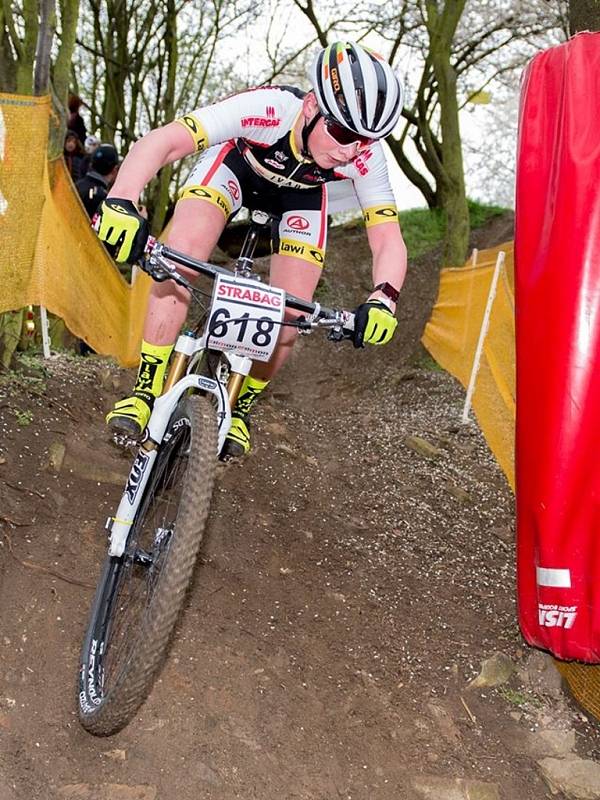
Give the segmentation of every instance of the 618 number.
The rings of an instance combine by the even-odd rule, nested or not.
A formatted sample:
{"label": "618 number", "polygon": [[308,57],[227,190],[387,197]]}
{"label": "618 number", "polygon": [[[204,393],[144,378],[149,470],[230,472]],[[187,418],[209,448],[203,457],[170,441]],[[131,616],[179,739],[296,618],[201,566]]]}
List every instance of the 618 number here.
{"label": "618 number", "polygon": [[[218,338],[227,336],[229,325],[238,326],[239,328],[236,340],[238,343],[242,343],[245,337],[248,324],[250,320],[250,316],[248,312],[239,317],[232,320],[230,312],[225,308],[221,308],[215,312],[211,318],[210,327],[210,335]],[[252,318],[256,325],[256,330],[251,338],[252,343],[258,347],[266,347],[271,341],[271,336],[275,323],[268,317]]]}

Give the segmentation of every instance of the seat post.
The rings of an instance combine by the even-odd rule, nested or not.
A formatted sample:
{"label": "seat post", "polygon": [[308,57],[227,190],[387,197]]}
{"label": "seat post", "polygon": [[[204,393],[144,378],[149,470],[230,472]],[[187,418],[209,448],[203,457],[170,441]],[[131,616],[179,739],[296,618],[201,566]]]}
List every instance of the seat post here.
{"label": "seat post", "polygon": [[261,229],[270,222],[270,216],[265,212],[254,210],[251,214],[251,222],[235,266],[235,272],[239,275],[247,278],[256,277],[252,270],[254,253],[257,245]]}

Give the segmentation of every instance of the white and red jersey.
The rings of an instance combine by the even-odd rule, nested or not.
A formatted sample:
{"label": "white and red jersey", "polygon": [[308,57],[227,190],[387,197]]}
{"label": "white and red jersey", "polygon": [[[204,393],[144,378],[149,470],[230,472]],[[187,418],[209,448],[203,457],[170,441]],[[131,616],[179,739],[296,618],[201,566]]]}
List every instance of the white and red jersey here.
{"label": "white and red jersey", "polygon": [[268,182],[285,189],[309,189],[328,184],[346,182],[341,194],[354,194],[368,224],[397,218],[394,195],[390,184],[385,156],[381,143],[377,142],[362,151],[349,164],[333,169],[322,169],[311,160],[304,159],[294,142],[293,127],[301,113],[304,93],[292,87],[274,86],[245,91],[208,106],[199,108],[177,119],[192,135],[199,153],[218,144],[233,142],[253,171]]}

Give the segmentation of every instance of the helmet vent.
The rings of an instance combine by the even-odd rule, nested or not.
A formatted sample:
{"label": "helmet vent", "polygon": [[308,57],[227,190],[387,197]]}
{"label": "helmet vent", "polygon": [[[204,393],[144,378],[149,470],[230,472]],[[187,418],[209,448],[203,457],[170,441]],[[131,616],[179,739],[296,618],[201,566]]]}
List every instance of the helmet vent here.
{"label": "helmet vent", "polygon": [[348,129],[368,138],[385,138],[395,126],[402,111],[403,99],[402,88],[390,64],[367,48],[353,42],[336,42],[324,48],[316,57],[311,68],[311,80],[319,107],[324,115],[329,116]]}

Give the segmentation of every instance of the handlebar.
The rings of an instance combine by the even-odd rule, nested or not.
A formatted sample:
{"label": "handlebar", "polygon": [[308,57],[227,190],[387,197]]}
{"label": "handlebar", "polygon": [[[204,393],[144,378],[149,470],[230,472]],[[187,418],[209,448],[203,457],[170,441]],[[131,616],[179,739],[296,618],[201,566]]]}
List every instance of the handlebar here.
{"label": "handlebar", "polygon": [[[141,268],[157,281],[172,280],[191,291],[195,288],[177,269],[176,264],[185,267],[201,275],[214,279],[219,275],[234,277],[236,273],[232,270],[199,260],[177,251],[158,241],[153,237],[149,237],[144,258],[140,262]],[[308,332],[317,327],[331,328],[330,337],[335,338],[351,338],[354,327],[354,314],[346,310],[329,308],[286,293],[285,307],[307,314],[309,318],[301,318],[295,321],[300,331]]]}

